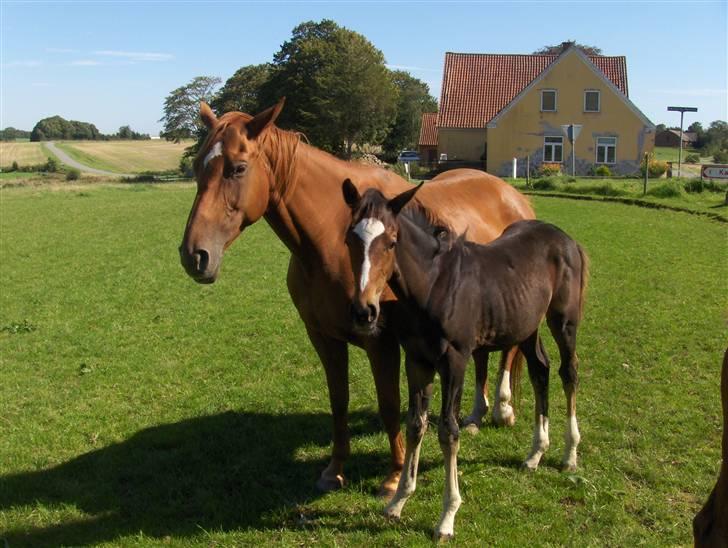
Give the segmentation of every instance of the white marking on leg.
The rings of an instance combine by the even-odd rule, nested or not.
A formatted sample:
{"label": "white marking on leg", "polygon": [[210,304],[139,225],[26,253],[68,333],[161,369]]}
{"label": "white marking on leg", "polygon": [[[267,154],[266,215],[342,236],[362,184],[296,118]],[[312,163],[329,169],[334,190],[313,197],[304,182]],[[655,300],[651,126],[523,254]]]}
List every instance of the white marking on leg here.
{"label": "white marking on leg", "polygon": [[368,282],[369,272],[371,265],[369,257],[369,251],[372,241],[384,232],[385,228],[383,224],[380,220],[373,218],[367,218],[362,220],[354,227],[353,232],[359,236],[363,242],[364,246],[363,255],[363,261],[360,282],[360,290],[364,291]]}
{"label": "white marking on leg", "polygon": [[445,488],[443,496],[443,509],[440,520],[435,530],[435,539],[452,537],[454,534],[454,522],[455,516],[461,504],[461,497],[459,491],[457,468],[457,457],[459,446],[459,441],[455,441],[450,445],[441,445],[443,452],[445,467]]}
{"label": "white marking on leg", "polygon": [[222,141],[217,141],[205,157],[203,161],[203,168],[206,168],[209,162],[213,159],[217,157],[222,155]]}
{"label": "white marking on leg", "polygon": [[510,371],[502,368],[499,372],[495,403],[493,413],[494,422],[499,425],[513,426],[515,420],[515,416],[511,404]]}
{"label": "white marking on leg", "polygon": [[525,461],[524,466],[532,470],[536,470],[543,455],[549,448],[549,420],[547,416],[539,415],[535,422],[534,432],[531,452]]}
{"label": "white marking on leg", "polygon": [[565,434],[565,447],[562,465],[563,469],[567,471],[575,471],[577,467],[577,447],[580,441],[580,433],[578,427],[576,415],[573,415],[567,418],[567,422]]}
{"label": "white marking on leg", "polygon": [[[406,447],[403,471],[402,471],[396,492],[393,497],[384,510],[384,514],[389,517],[395,518],[399,518],[402,510],[409,497],[415,492],[416,488],[419,459],[421,446],[423,435],[416,444],[412,444],[408,441]],[[423,422],[426,426],[426,417]]]}

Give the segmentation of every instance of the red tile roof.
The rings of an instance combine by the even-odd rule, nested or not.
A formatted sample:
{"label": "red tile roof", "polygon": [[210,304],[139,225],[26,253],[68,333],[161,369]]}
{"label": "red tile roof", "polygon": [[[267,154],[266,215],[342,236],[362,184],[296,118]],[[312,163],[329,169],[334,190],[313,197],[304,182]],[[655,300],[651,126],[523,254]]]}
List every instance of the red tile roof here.
{"label": "red tile roof", "polygon": [[[437,123],[437,127],[482,128],[553,62],[557,59],[558,55],[529,55],[471,54],[446,52],[440,104],[440,115]],[[588,56],[592,63],[624,94],[628,95],[626,64],[626,58],[622,56],[616,57]]]}
{"label": "red tile roof", "polygon": [[422,118],[421,129],[418,144],[421,146],[437,146],[437,133],[436,124],[438,116],[438,113],[423,113]]}

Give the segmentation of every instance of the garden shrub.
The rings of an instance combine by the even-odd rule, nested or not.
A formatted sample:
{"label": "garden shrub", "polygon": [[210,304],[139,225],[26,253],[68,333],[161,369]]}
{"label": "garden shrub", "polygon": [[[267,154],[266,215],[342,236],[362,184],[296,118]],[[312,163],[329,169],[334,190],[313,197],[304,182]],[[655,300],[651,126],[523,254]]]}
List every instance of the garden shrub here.
{"label": "garden shrub", "polygon": [[557,163],[543,163],[539,168],[537,174],[543,177],[557,176],[561,174],[561,164]]}
{"label": "garden shrub", "polygon": [[538,179],[537,179],[532,183],[532,187],[537,190],[555,190],[557,187],[557,185],[554,177],[543,177]]}
{"label": "garden shrub", "polygon": [[728,163],[728,150],[718,150],[720,151],[716,151],[713,155],[713,161],[716,163],[724,164]]}
{"label": "garden shrub", "polygon": [[[662,176],[667,170],[667,162],[651,159],[649,162],[648,173],[650,178],[658,178]],[[640,172],[643,177],[645,173],[645,162],[643,161],[640,167]]]}
{"label": "garden shrub", "polygon": [[671,198],[680,197],[682,194],[682,186],[676,181],[669,181],[654,186],[647,191],[648,195],[660,198]]}
{"label": "garden shrub", "polygon": [[593,169],[593,173],[595,176],[608,177],[612,175],[611,171],[609,167],[605,165],[598,165]]}
{"label": "garden shrub", "polygon": [[704,188],[703,182],[699,179],[689,179],[684,181],[683,186],[685,191],[689,193],[698,193],[703,192]]}

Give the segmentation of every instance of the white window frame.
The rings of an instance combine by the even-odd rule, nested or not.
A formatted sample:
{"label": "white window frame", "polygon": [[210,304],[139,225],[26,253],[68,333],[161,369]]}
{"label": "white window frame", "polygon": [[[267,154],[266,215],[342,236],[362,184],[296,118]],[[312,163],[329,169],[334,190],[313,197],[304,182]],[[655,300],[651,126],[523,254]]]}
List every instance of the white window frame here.
{"label": "white window frame", "polygon": [[[601,94],[600,90],[588,89],[584,91],[584,113],[599,113],[601,110]],[[587,110],[587,93],[597,93],[597,110]]]}
{"label": "white window frame", "polygon": [[[608,137],[596,137],[595,154],[595,163],[605,165],[613,165],[617,163],[617,156],[616,152],[617,148],[617,137]],[[608,161],[609,153],[608,155],[608,150],[610,147],[614,149],[614,157],[612,162]],[[601,161],[599,151],[602,146],[604,150],[603,159],[605,161]],[[600,145],[600,140],[608,140],[612,142],[606,143],[601,143]]]}
{"label": "white window frame", "polygon": [[[543,163],[563,163],[563,156],[564,158],[563,149],[563,136],[544,135],[543,156]],[[557,146],[561,148],[561,160],[555,160],[555,151]],[[550,160],[547,156],[547,148],[550,149]],[[547,139],[558,139],[558,141],[547,142]]]}
{"label": "white window frame", "polygon": [[[541,108],[541,112],[557,112],[558,106],[558,94],[556,89],[542,89],[540,95],[541,102],[540,106]],[[548,110],[544,109],[544,93],[548,93],[554,93],[554,106],[553,110]]]}

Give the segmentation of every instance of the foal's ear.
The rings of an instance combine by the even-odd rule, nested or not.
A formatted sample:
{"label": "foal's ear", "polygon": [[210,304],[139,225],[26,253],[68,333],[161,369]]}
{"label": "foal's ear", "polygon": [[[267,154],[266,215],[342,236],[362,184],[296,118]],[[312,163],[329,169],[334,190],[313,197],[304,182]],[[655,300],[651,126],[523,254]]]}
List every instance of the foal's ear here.
{"label": "foal's ear", "polygon": [[249,121],[246,124],[247,135],[249,139],[255,139],[268,127],[275,122],[283,107],[285,102],[285,97],[282,97],[277,104],[259,113]]}
{"label": "foal's ear", "polygon": [[356,208],[360,201],[361,197],[356,187],[348,177],[342,184],[342,188],[344,199],[348,206],[352,209]]}
{"label": "foal's ear", "polygon": [[217,118],[214,113],[210,107],[205,101],[201,101],[200,106],[200,115],[202,120],[204,124],[208,129],[212,129],[217,123]]}
{"label": "foal's ear", "polygon": [[396,216],[404,207],[414,196],[424,183],[423,181],[417,186],[396,196],[387,202],[387,206]]}

